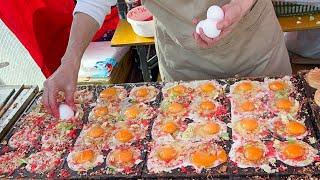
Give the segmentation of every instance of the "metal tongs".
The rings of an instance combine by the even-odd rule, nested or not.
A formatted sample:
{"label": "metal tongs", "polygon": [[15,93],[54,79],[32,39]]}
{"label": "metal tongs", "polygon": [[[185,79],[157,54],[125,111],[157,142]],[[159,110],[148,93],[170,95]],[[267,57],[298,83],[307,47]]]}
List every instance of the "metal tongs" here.
{"label": "metal tongs", "polygon": [[8,66],[9,64],[9,62],[1,62],[0,65],[0,69]]}

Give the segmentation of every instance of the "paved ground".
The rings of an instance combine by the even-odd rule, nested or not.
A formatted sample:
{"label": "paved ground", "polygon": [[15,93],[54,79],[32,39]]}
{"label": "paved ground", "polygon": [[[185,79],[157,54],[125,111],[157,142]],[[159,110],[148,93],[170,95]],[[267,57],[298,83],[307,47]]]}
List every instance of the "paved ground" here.
{"label": "paved ground", "polygon": [[25,84],[34,85],[38,85],[42,88],[42,84],[45,79],[37,65],[34,62],[32,58],[28,52],[17,39],[14,35],[4,24],[0,19],[0,62],[10,62],[9,66],[4,68],[0,69],[0,84],[12,85]]}

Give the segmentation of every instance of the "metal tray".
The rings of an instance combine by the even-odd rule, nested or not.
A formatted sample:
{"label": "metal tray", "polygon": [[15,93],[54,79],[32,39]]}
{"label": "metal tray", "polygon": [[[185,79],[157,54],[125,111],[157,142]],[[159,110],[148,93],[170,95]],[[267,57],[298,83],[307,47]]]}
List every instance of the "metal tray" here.
{"label": "metal tray", "polygon": [[14,93],[8,100],[1,111],[0,120],[0,140],[6,135],[14,123],[18,120],[20,116],[28,106],[30,103],[34,98],[38,92],[38,87],[36,86],[31,86],[23,85],[21,86],[4,86],[2,87],[8,89],[6,88],[14,89]]}

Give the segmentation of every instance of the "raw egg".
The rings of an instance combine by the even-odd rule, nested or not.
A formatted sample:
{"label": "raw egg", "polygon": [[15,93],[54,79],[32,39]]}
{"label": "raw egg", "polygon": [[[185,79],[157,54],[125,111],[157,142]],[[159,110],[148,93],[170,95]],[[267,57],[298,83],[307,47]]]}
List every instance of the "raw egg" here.
{"label": "raw egg", "polygon": [[254,102],[250,101],[246,101],[240,104],[240,111],[243,112],[251,112],[255,110],[255,106]]}
{"label": "raw egg", "polygon": [[100,93],[100,97],[106,99],[110,99],[111,97],[111,99],[117,96],[117,89],[113,87],[109,88],[108,88],[104,90]]}
{"label": "raw egg", "polygon": [[178,151],[172,146],[168,145],[166,146],[160,147],[157,151],[158,156],[160,160],[167,162],[169,162],[173,160],[177,157],[178,153]]}
{"label": "raw egg", "polygon": [[283,98],[281,100],[280,98],[277,102],[276,100],[276,105],[277,109],[282,110],[288,112],[290,112],[292,107],[293,107],[293,103],[289,100],[291,99]]}
{"label": "raw egg", "polygon": [[287,85],[286,84],[284,81],[276,80],[278,81],[274,81],[270,83],[269,84],[269,89],[273,91],[281,91],[285,90]]}
{"label": "raw egg", "polygon": [[87,133],[88,136],[92,138],[96,138],[101,137],[105,134],[105,130],[99,125],[91,127]]}
{"label": "raw egg", "polygon": [[78,152],[73,156],[74,162],[76,162],[78,164],[82,164],[87,162],[91,162],[94,161],[95,155],[94,151],[92,150],[84,150],[79,152]]}
{"label": "raw egg", "polygon": [[165,122],[162,126],[163,133],[164,132],[170,134],[171,134],[175,133],[178,129],[178,128],[177,124],[172,121],[168,121],[170,122]]}
{"label": "raw egg", "polygon": [[247,145],[249,146],[245,146],[244,151],[244,156],[247,160],[255,162],[259,161],[263,158],[264,154],[264,150],[260,147],[252,145]]}
{"label": "raw egg", "polygon": [[294,121],[289,121],[286,125],[285,131],[286,131],[289,136],[300,136],[304,134],[305,134],[306,130],[306,128],[302,123]]}
{"label": "raw egg", "polygon": [[115,135],[115,138],[119,141],[123,143],[126,143],[133,139],[133,137],[134,137],[132,132],[128,129],[121,129],[123,130],[119,130]]}
{"label": "raw egg", "polygon": [[107,107],[96,107],[94,110],[94,114],[98,117],[103,117],[107,115],[108,115],[109,112]]}

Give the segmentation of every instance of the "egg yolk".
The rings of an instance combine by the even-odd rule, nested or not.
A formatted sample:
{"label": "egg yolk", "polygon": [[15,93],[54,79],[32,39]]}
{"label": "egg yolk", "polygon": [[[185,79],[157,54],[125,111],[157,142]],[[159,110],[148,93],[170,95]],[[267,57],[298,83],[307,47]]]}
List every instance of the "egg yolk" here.
{"label": "egg yolk", "polygon": [[177,157],[178,153],[176,149],[174,147],[170,146],[164,146],[166,147],[162,147],[158,149],[157,153],[159,158],[164,161],[167,162],[169,162],[173,160]]}
{"label": "egg yolk", "polygon": [[256,162],[261,160],[263,157],[264,152],[262,148],[251,145],[244,148],[244,155],[247,160]]}
{"label": "egg yolk", "polygon": [[133,137],[133,135],[131,131],[127,129],[124,129],[119,131],[115,134],[115,138],[121,142],[124,143],[129,142]]}
{"label": "egg yolk", "polygon": [[213,84],[209,83],[204,83],[206,84],[202,84],[200,87],[201,91],[204,93],[208,93],[213,92],[216,88]]}
{"label": "egg yolk", "polygon": [[149,89],[147,88],[141,88],[136,91],[136,95],[139,97],[146,97],[148,95],[149,91]]}
{"label": "egg yolk", "polygon": [[283,150],[284,155],[289,159],[295,159],[301,157],[306,153],[304,147],[303,147],[300,145],[296,143],[290,143],[286,144]]}
{"label": "egg yolk", "polygon": [[140,113],[139,114],[139,110],[138,107],[134,106],[133,106],[129,108],[124,112],[126,113],[124,113],[127,118],[129,119],[133,119],[137,118]]}
{"label": "egg yolk", "polygon": [[172,91],[176,94],[181,95],[185,93],[187,88],[185,86],[181,85],[178,85],[174,87],[173,86]]}
{"label": "egg yolk", "polygon": [[170,134],[175,133],[178,129],[177,125],[173,122],[169,122],[165,123],[162,127],[162,130],[166,133]]}
{"label": "egg yolk", "polygon": [[82,150],[84,151],[77,152],[74,156],[73,158],[76,164],[82,164],[88,162],[92,162],[94,158],[95,154],[94,154],[93,150]]}
{"label": "egg yolk", "polygon": [[281,110],[287,111],[288,112],[290,111],[292,106],[293,106],[292,102],[288,99],[281,99],[276,102],[276,107]]}
{"label": "egg yolk", "polygon": [[103,136],[104,132],[105,132],[104,129],[99,126],[97,126],[90,128],[90,129],[87,134],[89,137],[95,138]]}
{"label": "egg yolk", "polygon": [[196,166],[200,168],[208,168],[213,166],[215,162],[218,158],[217,155],[209,152],[205,151],[198,150],[191,154],[191,162]]}
{"label": "egg yolk", "polygon": [[134,158],[133,159],[133,154],[132,150],[128,149],[121,149],[123,150],[118,150],[113,154],[115,162],[117,162],[121,164],[128,163],[132,162]]}
{"label": "egg yolk", "polygon": [[117,89],[112,87],[113,88],[108,88],[104,90],[100,93],[100,97],[103,98],[108,98],[113,97],[117,95]]}
{"label": "egg yolk", "polygon": [[182,104],[177,103],[173,103],[169,105],[168,109],[169,113],[174,114],[176,114],[184,110],[182,109],[184,108]]}
{"label": "egg yolk", "polygon": [[255,106],[253,102],[249,101],[247,101],[245,102],[240,105],[240,109],[244,112],[251,112],[255,110]]}
{"label": "egg yolk", "polygon": [[237,92],[241,92],[239,93],[244,92],[250,92],[253,88],[253,86],[251,82],[243,82],[239,84],[238,84],[235,89],[236,91]]}
{"label": "egg yolk", "polygon": [[213,102],[209,101],[204,101],[200,103],[200,109],[205,111],[214,110],[215,108],[215,104]]}
{"label": "egg yolk", "polygon": [[280,91],[285,89],[285,87],[286,87],[284,82],[282,81],[273,81],[275,82],[271,82],[269,85],[269,89],[271,89],[273,91]]}
{"label": "egg yolk", "polygon": [[219,124],[215,123],[208,123],[208,124],[197,126],[199,127],[196,127],[194,131],[195,133],[196,134],[203,137],[210,135],[212,135],[216,134],[220,131],[220,127]]}
{"label": "egg yolk", "polygon": [[217,156],[217,157],[220,161],[222,163],[227,161],[228,157],[228,156],[225,150],[221,149],[223,150],[218,151]]}
{"label": "egg yolk", "polygon": [[94,112],[96,116],[101,117],[108,115],[109,111],[108,113],[108,108],[104,107],[99,107],[95,108]]}
{"label": "egg yolk", "polygon": [[246,118],[248,119],[244,119],[240,120],[240,123],[241,127],[247,131],[253,131],[257,129],[259,125],[257,120],[256,119],[252,119]]}
{"label": "egg yolk", "polygon": [[206,133],[211,135],[214,134],[218,133],[220,130],[220,125],[216,123],[209,123],[205,125],[203,129]]}
{"label": "egg yolk", "polygon": [[293,121],[289,121],[286,125],[286,131],[289,135],[293,136],[297,136],[302,135],[306,132],[306,127],[302,124],[298,122]]}

